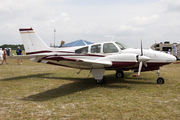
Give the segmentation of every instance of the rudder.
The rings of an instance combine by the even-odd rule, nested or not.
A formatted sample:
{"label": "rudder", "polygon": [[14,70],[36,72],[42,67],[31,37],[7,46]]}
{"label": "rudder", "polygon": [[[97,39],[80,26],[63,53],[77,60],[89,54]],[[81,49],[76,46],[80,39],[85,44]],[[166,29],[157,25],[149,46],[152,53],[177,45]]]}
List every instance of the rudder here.
{"label": "rudder", "polygon": [[47,46],[42,40],[35,32],[32,28],[21,28],[19,29],[21,36],[24,46],[26,53],[27,54],[31,54],[35,52],[45,51],[50,49],[51,48]]}

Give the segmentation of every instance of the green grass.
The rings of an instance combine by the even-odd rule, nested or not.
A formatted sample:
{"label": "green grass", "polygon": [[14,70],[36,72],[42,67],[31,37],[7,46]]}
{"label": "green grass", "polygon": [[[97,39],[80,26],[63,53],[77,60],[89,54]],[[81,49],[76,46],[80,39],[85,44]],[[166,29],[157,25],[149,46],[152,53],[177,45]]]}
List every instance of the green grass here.
{"label": "green grass", "polygon": [[140,78],[131,77],[134,73],[130,71],[125,72],[125,79],[119,79],[115,78],[115,71],[106,71],[105,74],[107,81],[107,83],[103,85],[96,84],[94,79],[91,74],[88,79],[89,70],[84,70],[79,74],[75,74],[80,70],[37,63],[27,60],[23,60],[23,65],[17,65],[17,61],[8,59],[9,65],[0,65],[0,118],[3,119],[123,119],[127,120],[130,119],[134,120],[139,119],[155,119],[167,119],[176,120],[180,118],[180,77],[179,73],[180,69],[180,64],[172,64],[161,68],[161,75],[165,80],[165,84],[161,85],[156,84],[157,74],[154,72],[142,72]]}

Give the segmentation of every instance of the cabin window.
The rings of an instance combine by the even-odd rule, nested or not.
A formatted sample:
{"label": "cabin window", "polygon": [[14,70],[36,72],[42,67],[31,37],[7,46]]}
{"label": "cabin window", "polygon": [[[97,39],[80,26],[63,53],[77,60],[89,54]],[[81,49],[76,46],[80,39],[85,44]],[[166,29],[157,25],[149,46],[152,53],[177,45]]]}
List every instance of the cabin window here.
{"label": "cabin window", "polygon": [[103,47],[103,52],[106,53],[112,53],[119,52],[115,45],[112,43],[105,43]]}
{"label": "cabin window", "polygon": [[75,53],[80,53],[78,54],[83,53],[88,53],[88,47],[83,47],[85,48],[82,48],[75,50]]}
{"label": "cabin window", "polygon": [[101,48],[101,44],[97,44],[99,45],[92,45],[91,48],[91,53],[100,53]]}

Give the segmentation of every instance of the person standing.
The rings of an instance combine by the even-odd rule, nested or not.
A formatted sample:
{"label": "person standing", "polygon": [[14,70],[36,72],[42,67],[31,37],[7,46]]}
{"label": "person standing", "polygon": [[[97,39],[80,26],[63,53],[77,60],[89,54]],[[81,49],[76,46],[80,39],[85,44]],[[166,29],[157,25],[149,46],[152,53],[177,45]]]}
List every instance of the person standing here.
{"label": "person standing", "polygon": [[2,65],[3,57],[3,52],[1,47],[0,49],[0,65]]}
{"label": "person standing", "polygon": [[7,64],[8,64],[6,59],[7,57],[7,51],[6,53],[7,48],[4,48],[3,58],[2,65],[5,60],[6,65]]}
{"label": "person standing", "polygon": [[[19,46],[17,48],[16,54],[17,52],[17,55],[23,55],[23,53]],[[21,65],[22,63],[22,59],[18,59],[17,61],[18,65]],[[20,64],[19,62],[20,60]]]}

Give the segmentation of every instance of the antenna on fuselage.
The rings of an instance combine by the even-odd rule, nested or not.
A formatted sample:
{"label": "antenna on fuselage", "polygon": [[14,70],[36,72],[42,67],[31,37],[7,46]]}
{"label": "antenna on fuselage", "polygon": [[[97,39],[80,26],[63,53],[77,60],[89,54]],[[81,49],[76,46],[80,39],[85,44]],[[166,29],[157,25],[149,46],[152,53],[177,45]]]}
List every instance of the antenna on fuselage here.
{"label": "antenna on fuselage", "polygon": [[104,36],[107,37],[111,37],[111,40],[110,41],[112,42],[115,36]]}
{"label": "antenna on fuselage", "polygon": [[112,36],[111,41],[112,42],[115,36]]}

